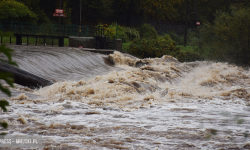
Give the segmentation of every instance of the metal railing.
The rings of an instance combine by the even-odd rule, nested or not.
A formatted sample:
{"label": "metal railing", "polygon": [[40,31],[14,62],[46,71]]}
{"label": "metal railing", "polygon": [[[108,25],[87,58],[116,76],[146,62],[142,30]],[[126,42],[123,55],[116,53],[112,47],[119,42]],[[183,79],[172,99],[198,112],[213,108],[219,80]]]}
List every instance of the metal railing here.
{"label": "metal railing", "polygon": [[81,26],[77,25],[67,25],[49,24],[37,24],[33,23],[15,22],[6,22],[2,21],[1,23],[0,21],[0,30],[5,32],[9,31],[14,33],[12,34],[21,34],[40,35],[61,36],[75,36],[86,37],[90,36],[90,33],[91,31],[88,26],[84,25]]}

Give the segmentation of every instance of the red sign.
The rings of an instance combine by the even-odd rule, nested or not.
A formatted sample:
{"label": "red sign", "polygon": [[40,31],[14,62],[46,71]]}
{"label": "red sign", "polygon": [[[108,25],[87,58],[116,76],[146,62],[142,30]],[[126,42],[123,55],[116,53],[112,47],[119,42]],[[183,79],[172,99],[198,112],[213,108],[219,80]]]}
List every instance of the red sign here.
{"label": "red sign", "polygon": [[56,17],[65,17],[65,14],[53,13],[53,16]]}
{"label": "red sign", "polygon": [[64,10],[62,9],[55,9],[55,13],[63,14],[64,12]]}
{"label": "red sign", "polygon": [[200,25],[200,22],[196,22],[196,25]]}
{"label": "red sign", "polygon": [[79,46],[79,48],[83,48],[83,46]]}

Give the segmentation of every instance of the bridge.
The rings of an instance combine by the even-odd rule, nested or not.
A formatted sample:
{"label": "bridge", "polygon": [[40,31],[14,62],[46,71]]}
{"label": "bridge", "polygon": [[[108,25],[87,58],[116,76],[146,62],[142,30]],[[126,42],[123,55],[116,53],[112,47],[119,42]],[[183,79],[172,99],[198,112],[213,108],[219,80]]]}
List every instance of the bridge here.
{"label": "bridge", "polygon": [[[52,47],[53,45],[53,39],[58,39],[58,46],[64,46],[64,38],[69,38],[69,36],[85,37],[94,36],[96,29],[90,29],[89,26],[83,25],[82,26],[76,25],[68,25],[48,24],[27,23],[21,22],[6,22],[2,21],[1,23],[0,21],[0,30],[6,32],[12,32],[16,37],[16,44],[21,46],[22,42],[22,37],[25,36],[27,37],[27,45],[28,43],[28,37],[36,37],[36,46],[37,44],[37,38],[40,37],[44,38],[44,46],[45,44],[45,38],[47,37],[52,38]],[[1,44],[2,42],[2,36],[1,38]]]}

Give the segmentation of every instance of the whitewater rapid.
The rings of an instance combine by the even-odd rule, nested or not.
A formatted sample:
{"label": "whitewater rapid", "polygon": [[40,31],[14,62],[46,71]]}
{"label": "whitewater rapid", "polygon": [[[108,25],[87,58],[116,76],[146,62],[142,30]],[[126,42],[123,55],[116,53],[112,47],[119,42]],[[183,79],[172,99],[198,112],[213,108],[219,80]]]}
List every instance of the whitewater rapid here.
{"label": "whitewater rapid", "polygon": [[17,85],[15,89],[23,94],[9,98],[11,105],[8,113],[0,113],[0,120],[8,122],[11,126],[5,132],[12,134],[37,134],[43,136],[44,148],[53,149],[131,149],[229,149],[245,149],[250,148],[249,138],[250,124],[250,91],[249,87],[250,81],[249,75],[250,71],[241,67],[225,63],[203,62],[182,63],[170,56],[165,56],[161,58],[145,59],[141,60],[131,56],[117,52],[108,56],[88,52],[75,48],[61,48],[26,46],[21,47],[13,46],[15,53],[12,58],[19,64],[19,68],[44,78],[55,82],[53,85],[39,89],[33,90]]}

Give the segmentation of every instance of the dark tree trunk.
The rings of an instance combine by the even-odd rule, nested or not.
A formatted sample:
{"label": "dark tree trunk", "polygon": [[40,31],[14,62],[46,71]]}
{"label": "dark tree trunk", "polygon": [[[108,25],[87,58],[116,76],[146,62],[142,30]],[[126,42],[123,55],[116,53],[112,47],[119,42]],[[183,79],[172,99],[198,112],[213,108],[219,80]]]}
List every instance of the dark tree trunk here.
{"label": "dark tree trunk", "polygon": [[130,0],[130,4],[128,6],[126,20],[126,26],[130,27],[131,23],[131,16],[133,15],[131,15],[133,12],[134,6],[133,8],[134,4],[134,0]]}
{"label": "dark tree trunk", "polygon": [[186,11],[185,24],[185,29],[184,42],[184,47],[186,47],[187,43],[187,36],[188,24],[188,20],[189,6],[189,0],[186,0]]}

